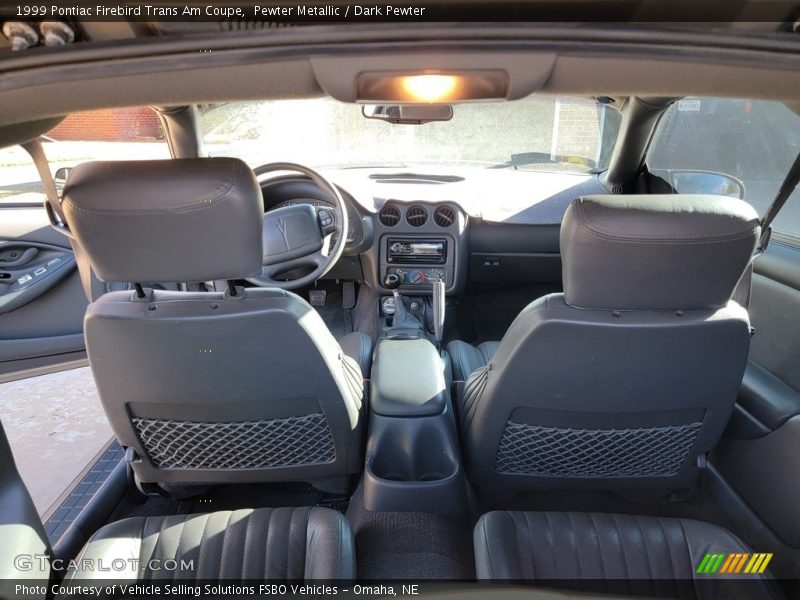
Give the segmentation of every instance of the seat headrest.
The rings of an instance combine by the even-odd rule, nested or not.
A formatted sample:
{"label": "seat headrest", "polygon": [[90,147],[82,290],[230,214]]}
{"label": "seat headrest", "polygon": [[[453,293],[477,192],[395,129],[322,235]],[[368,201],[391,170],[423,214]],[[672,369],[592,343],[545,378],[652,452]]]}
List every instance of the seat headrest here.
{"label": "seat headrest", "polygon": [[727,197],[706,195],[610,195],[578,198],[570,204],[563,219],[560,236],[565,301],[571,306],[581,308],[628,310],[691,309],[716,309],[728,303],[754,251],[760,231],[759,218],[753,207],[743,201]]}
{"label": "seat headrest", "polygon": [[79,244],[86,253],[98,278],[108,282],[198,282],[219,279],[234,279],[260,275],[262,268],[262,242],[263,200],[254,172],[241,160],[229,158],[198,158],[148,161],[100,161],[80,164],[70,175],[63,192],[63,210],[69,227]]}

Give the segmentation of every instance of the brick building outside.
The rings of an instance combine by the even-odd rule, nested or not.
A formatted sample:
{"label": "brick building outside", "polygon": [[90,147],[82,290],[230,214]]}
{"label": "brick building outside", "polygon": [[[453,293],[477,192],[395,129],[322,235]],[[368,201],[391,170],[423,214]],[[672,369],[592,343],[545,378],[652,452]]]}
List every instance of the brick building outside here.
{"label": "brick building outside", "polygon": [[144,107],[122,109],[89,111],[76,113],[68,115],[61,123],[48,133],[48,137],[58,141],[150,141],[164,139],[161,124],[156,114],[151,108]]}

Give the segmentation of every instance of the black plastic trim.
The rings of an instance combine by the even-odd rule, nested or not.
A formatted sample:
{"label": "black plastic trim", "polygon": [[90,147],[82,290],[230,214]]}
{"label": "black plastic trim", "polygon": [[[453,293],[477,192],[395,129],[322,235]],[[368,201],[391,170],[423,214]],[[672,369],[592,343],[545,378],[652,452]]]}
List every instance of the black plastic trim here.
{"label": "black plastic trim", "polygon": [[741,406],[772,431],[777,429],[792,417],[800,414],[800,393],[764,368],[750,360],[746,368],[738,401]]}
{"label": "black plastic trim", "polygon": [[[91,536],[107,522],[127,492],[128,487],[127,464],[123,456],[97,490],[74,519],[60,536],[53,546],[54,557],[69,560],[75,557]],[[119,445],[114,441],[108,451],[120,449]]]}
{"label": "black plastic trim", "polygon": [[800,291],[800,247],[794,246],[773,237],[764,254],[757,258],[754,263],[754,272]]}

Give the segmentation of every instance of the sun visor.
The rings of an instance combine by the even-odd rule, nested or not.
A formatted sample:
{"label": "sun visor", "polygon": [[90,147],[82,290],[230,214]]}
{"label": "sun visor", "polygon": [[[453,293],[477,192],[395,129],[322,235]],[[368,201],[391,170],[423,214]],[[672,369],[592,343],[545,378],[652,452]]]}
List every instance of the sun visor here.
{"label": "sun visor", "polygon": [[0,148],[16,145],[28,142],[37,138],[51,130],[62,121],[64,117],[62,116],[33,121],[0,126]]}

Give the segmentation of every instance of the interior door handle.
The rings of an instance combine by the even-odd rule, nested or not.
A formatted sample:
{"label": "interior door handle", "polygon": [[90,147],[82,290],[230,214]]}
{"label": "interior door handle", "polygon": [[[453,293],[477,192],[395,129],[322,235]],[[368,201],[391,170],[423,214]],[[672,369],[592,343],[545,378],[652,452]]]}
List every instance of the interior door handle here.
{"label": "interior door handle", "polygon": [[24,265],[32,261],[38,254],[39,250],[34,247],[29,247],[20,255],[15,257],[16,252],[12,251],[10,254],[10,258],[6,259],[0,259],[0,268],[11,268]]}
{"label": "interior door handle", "polygon": [[0,315],[10,312],[35,300],[69,275],[77,267],[73,254],[64,252],[57,260],[53,259],[52,264],[40,267],[32,272],[23,275],[13,284],[4,286],[0,283],[0,288],[4,287],[0,293]]}

